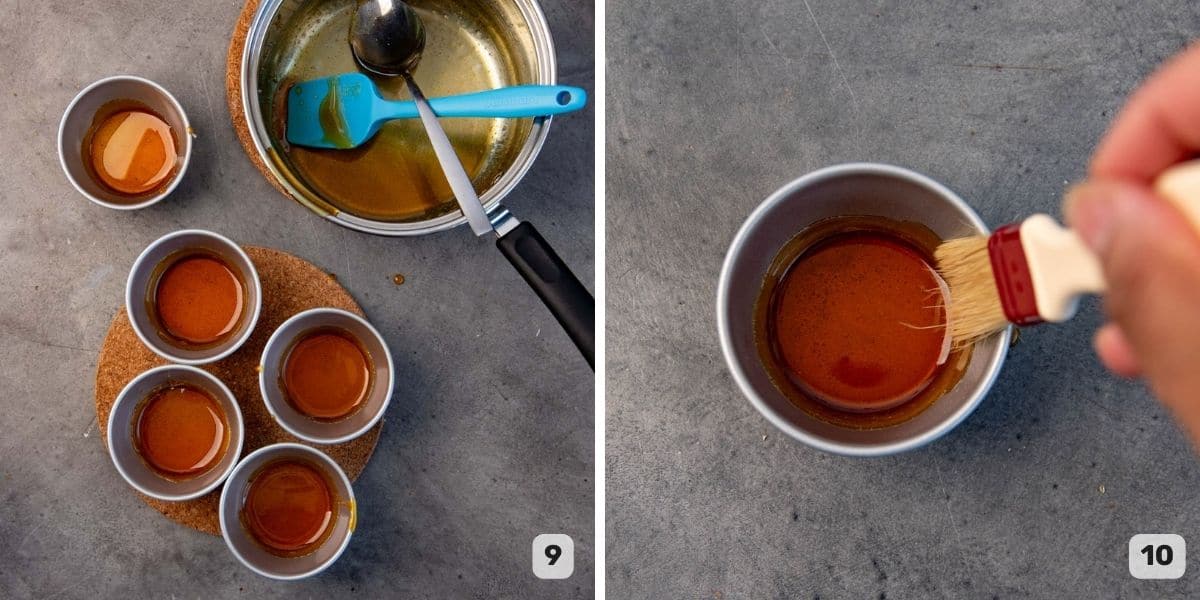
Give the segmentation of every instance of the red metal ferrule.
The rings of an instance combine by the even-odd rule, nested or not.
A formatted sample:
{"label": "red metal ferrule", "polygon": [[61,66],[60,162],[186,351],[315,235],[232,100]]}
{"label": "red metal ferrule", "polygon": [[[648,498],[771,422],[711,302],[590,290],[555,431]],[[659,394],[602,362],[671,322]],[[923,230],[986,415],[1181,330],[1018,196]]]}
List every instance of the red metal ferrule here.
{"label": "red metal ferrule", "polygon": [[1028,325],[1042,322],[1037,307],[1034,289],[1025,253],[1020,240],[1020,224],[1010,224],[999,228],[989,237],[988,248],[990,260],[1002,308],[1008,321],[1018,325]]}

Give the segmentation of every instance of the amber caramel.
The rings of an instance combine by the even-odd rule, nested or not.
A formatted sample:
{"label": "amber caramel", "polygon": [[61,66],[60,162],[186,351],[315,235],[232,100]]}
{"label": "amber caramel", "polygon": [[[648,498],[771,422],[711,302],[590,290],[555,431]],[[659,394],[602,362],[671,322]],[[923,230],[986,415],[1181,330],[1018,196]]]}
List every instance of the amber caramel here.
{"label": "amber caramel", "polygon": [[334,328],[321,328],[306,333],[292,346],[285,359],[282,378],[283,389],[288,400],[297,411],[315,419],[332,420],[343,418],[357,411],[369,396],[372,383],[372,366],[367,354],[353,334]]}
{"label": "amber caramel", "polygon": [[121,197],[136,201],[156,194],[168,185],[174,176],[178,162],[178,146],[170,125],[161,117],[146,107],[131,101],[118,101],[105,105],[96,114],[91,128],[84,139],[83,153],[88,172],[99,184]]}
{"label": "amber caramel", "polygon": [[858,216],[827,219],[804,229],[781,250],[768,271],[756,308],[755,325],[760,357],[775,386],[797,406],[821,420],[858,430],[886,427],[907,421],[929,407],[961,378],[970,357],[970,349],[955,349],[947,354],[944,299],[932,265],[931,252],[941,240],[930,230],[919,224]]}
{"label": "amber caramel", "polygon": [[229,441],[229,429],[225,413],[219,403],[205,391],[187,384],[179,384],[157,390],[146,399],[135,414],[134,445],[140,455],[153,470],[170,479],[187,479],[201,475],[219,463],[227,450]]}
{"label": "amber caramel", "polygon": [[302,556],[311,553],[327,539],[333,530],[335,509],[337,498],[324,473],[317,467],[305,461],[292,459],[285,459],[267,464],[251,476],[241,512],[242,525],[262,547],[273,554],[286,557]]}
{"label": "amber caramel", "polygon": [[235,332],[241,320],[245,305],[245,287],[237,272],[220,257],[211,253],[198,251],[169,258],[157,279],[150,302],[163,334],[176,345],[187,347],[204,347],[221,342]]}

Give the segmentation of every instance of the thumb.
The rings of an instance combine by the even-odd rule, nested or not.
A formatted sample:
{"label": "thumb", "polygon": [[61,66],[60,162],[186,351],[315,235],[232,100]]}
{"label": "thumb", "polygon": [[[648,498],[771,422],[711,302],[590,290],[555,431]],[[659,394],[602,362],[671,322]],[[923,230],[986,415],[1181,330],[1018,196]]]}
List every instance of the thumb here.
{"label": "thumb", "polygon": [[1145,186],[1123,181],[1092,180],[1079,185],[1069,193],[1064,209],[1069,223],[1099,257],[1108,287],[1105,297],[1105,311],[1126,338],[1152,390],[1174,413],[1200,444],[1200,236],[1180,212]]}

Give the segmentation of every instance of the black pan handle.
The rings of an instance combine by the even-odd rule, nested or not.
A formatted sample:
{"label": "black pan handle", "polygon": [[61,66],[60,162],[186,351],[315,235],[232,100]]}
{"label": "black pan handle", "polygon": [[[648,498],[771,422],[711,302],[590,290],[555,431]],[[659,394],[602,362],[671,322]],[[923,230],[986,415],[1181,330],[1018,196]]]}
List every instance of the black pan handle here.
{"label": "black pan handle", "polygon": [[497,246],[549,309],[584,356],[590,366],[594,369],[594,298],[574,275],[546,241],[530,223],[523,222],[497,240]]}

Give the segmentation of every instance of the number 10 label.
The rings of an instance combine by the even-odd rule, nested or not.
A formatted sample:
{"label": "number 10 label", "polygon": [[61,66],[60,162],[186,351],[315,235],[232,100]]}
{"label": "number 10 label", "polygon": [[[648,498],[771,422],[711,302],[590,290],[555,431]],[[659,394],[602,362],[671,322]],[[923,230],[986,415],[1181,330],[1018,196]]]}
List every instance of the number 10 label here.
{"label": "number 10 label", "polygon": [[1186,544],[1181,536],[1174,534],[1138,534],[1131,538],[1129,544],[1129,571],[1132,576],[1139,579],[1178,579],[1184,574],[1186,567]]}

